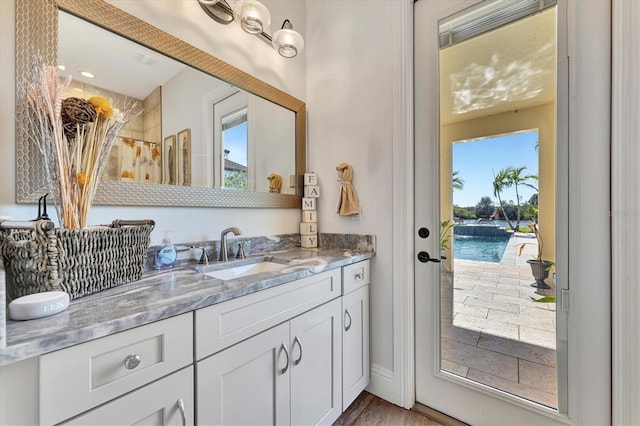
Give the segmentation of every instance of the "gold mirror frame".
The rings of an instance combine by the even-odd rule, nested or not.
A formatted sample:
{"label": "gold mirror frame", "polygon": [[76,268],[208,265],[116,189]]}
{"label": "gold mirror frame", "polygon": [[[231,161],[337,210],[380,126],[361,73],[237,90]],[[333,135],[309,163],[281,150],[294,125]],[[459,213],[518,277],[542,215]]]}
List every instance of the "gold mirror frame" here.
{"label": "gold mirror frame", "polygon": [[[20,82],[29,74],[36,53],[42,57],[45,63],[57,64],[58,22],[58,10],[62,10],[136,42],[277,104],[295,113],[295,123],[296,195],[267,193],[220,189],[105,181],[101,182],[93,204],[141,206],[226,207],[257,208],[301,208],[302,177],[306,170],[306,106],[304,102],[157,28],[101,0],[16,0],[16,82]],[[25,106],[17,94],[16,109],[16,202],[21,203],[34,203],[49,190],[39,151],[25,136],[27,125]]]}

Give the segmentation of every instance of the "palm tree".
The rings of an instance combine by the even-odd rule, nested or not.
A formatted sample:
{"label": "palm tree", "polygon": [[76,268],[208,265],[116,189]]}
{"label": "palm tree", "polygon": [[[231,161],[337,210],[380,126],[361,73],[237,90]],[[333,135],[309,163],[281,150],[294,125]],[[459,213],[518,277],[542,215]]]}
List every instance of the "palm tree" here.
{"label": "palm tree", "polygon": [[494,194],[498,199],[500,208],[504,217],[508,224],[511,229],[515,229],[505,211],[503,202],[501,199],[501,194],[506,188],[511,187],[513,183],[511,179],[511,174],[514,169],[511,167],[507,167],[500,170],[497,175],[493,172],[494,176],[493,187]]}
{"label": "palm tree", "polygon": [[462,179],[458,176],[459,172],[460,171],[453,171],[452,176],[452,187],[453,189],[462,190],[464,187],[464,180]]}
{"label": "palm tree", "polygon": [[526,182],[532,179],[538,180],[538,176],[534,175],[524,175],[523,173],[526,168],[525,165],[517,168],[511,168],[510,173],[509,171],[508,179],[511,183],[509,186],[513,185],[515,187],[517,208],[516,228],[511,227],[517,232],[520,228],[520,222],[521,212],[520,199],[518,191],[518,185],[526,186],[538,191],[536,187]]}

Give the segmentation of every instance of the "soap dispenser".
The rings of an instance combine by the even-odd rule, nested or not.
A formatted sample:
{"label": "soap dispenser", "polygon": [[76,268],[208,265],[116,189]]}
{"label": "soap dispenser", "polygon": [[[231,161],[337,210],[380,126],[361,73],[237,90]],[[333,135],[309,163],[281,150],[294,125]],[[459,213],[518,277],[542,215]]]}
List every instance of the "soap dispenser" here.
{"label": "soap dispenser", "polygon": [[177,251],[170,238],[168,233],[172,231],[167,231],[160,247],[156,252],[155,261],[155,265],[156,269],[172,268],[176,262],[177,256]]}

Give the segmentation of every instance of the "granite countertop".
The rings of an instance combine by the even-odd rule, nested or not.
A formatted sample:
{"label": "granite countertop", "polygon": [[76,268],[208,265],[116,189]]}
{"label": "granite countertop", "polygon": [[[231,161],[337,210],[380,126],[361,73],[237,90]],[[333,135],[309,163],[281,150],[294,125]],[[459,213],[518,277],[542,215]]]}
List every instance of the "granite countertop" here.
{"label": "granite countertop", "polygon": [[[373,251],[362,251],[339,248],[326,248],[308,249],[295,248],[248,256],[246,261],[231,261],[225,266],[229,267],[253,261],[260,257],[271,256],[277,261],[287,263],[283,269],[223,281],[197,272],[195,263],[166,271],[145,273],[140,280],[77,299],[71,302],[68,309],[53,316],[27,321],[6,321],[6,347],[0,348],[0,366],[74,345],[198,309],[329,270],[368,259],[374,256]],[[215,269],[218,262],[208,267]]]}

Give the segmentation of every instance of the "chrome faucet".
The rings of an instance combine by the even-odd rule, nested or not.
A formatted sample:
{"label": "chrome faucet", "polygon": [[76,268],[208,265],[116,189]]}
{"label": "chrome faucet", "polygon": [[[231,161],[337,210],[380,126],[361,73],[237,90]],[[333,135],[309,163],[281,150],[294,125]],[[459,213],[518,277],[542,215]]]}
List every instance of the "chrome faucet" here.
{"label": "chrome faucet", "polygon": [[219,261],[224,261],[224,262],[228,261],[227,237],[227,233],[228,234],[232,232],[236,236],[241,234],[240,228],[235,227],[229,227],[231,228],[224,229],[221,233],[220,244],[220,248]]}

